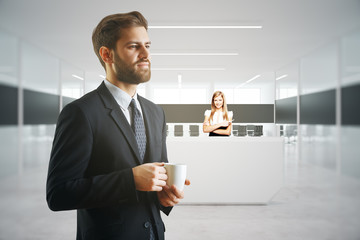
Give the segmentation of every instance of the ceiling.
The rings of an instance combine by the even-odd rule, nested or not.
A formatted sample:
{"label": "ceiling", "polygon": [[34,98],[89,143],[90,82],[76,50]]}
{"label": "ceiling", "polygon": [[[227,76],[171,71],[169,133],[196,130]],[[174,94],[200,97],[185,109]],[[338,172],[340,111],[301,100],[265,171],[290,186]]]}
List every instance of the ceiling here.
{"label": "ceiling", "polygon": [[156,53],[239,53],[233,56],[152,56],[152,65],[153,69],[164,68],[221,68],[226,70],[175,70],[165,71],[153,70],[151,83],[177,83],[178,74],[182,75],[183,84],[227,84],[235,87],[259,74],[262,76],[252,82],[260,83],[273,81],[273,72],[293,62],[317,48],[360,26],[360,0],[229,0],[218,1],[208,0],[184,0],[180,1],[158,0],[149,1],[81,0],[64,0],[60,1],[40,0],[0,0],[0,27],[24,39],[93,75],[105,74],[92,49],[91,37],[92,31],[99,21],[108,14],[138,10],[147,18],[150,26],[169,25],[262,25],[262,29],[149,29],[149,35],[152,42],[151,52]]}

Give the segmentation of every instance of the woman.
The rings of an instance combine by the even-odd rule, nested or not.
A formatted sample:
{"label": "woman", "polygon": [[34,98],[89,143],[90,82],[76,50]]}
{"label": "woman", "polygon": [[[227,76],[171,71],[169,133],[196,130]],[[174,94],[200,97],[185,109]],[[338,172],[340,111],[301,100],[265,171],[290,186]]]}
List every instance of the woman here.
{"label": "woman", "polygon": [[203,126],[203,133],[209,133],[209,136],[229,136],[231,133],[231,127],[233,114],[232,110],[228,112],[224,93],[220,91],[215,91],[212,97],[211,110],[206,110],[204,115],[205,115]]}

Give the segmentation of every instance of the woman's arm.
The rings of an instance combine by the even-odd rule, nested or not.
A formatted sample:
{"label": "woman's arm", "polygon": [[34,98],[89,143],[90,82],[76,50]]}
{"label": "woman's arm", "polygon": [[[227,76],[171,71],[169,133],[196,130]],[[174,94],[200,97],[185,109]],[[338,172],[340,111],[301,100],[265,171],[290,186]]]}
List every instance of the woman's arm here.
{"label": "woman's arm", "polygon": [[210,125],[210,118],[209,116],[205,116],[205,118],[203,124],[203,131],[204,133],[208,133],[211,132],[220,127],[221,126],[217,126],[220,124]]}
{"label": "woman's arm", "polygon": [[230,121],[229,124],[226,129],[217,129],[213,131],[214,133],[222,135],[229,135],[227,136],[231,135],[232,124]]}
{"label": "woman's arm", "polygon": [[[223,127],[227,127],[232,123],[228,121],[224,121],[220,123],[212,125],[210,125],[210,117],[206,115],[203,124],[203,132],[206,133],[214,132],[219,130],[218,128]],[[228,131],[231,131],[231,127],[230,130]]]}
{"label": "woman's arm", "polygon": [[230,121],[228,121],[229,124],[226,129],[217,129],[213,131],[215,133],[221,135],[226,135],[230,136],[231,134],[232,129],[233,113],[232,111],[229,111],[229,117]]}

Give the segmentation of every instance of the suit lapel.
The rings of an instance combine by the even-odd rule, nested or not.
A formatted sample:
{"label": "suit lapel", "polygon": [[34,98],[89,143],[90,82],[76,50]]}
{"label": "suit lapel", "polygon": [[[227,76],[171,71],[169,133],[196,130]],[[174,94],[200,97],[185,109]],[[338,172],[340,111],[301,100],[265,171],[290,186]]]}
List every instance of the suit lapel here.
{"label": "suit lapel", "polygon": [[104,83],[103,83],[98,87],[98,91],[102,99],[103,99],[104,105],[106,108],[110,109],[110,116],[118,127],[125,137],[126,140],[132,149],[132,150],[136,156],[136,160],[138,164],[141,164],[140,156],[136,141],[135,136],[124,114],[115,100],[109,91],[106,87]]}

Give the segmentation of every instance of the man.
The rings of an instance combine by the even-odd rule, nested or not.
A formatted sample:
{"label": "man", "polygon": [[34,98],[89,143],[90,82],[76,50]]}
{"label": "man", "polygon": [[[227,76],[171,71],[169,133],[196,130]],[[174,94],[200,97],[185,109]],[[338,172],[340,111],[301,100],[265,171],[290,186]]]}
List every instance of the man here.
{"label": "man", "polygon": [[[149,48],[151,44],[147,32],[147,21],[138,11],[124,14],[116,14],[105,17],[94,30],[92,38],[95,52],[106,71],[106,80],[95,90],[67,105],[62,111],[58,120],[49,167],[47,183],[47,201],[50,208],[55,211],[77,209],[77,239],[164,239],[165,228],[160,215],[160,210],[168,215],[172,208],[185,194],[174,186],[168,187],[165,182],[167,177],[163,162],[167,162],[166,141],[166,124],[163,110],[136,93],[137,85],[149,81],[151,75]],[[185,184],[189,186],[190,182],[186,180]]]}

